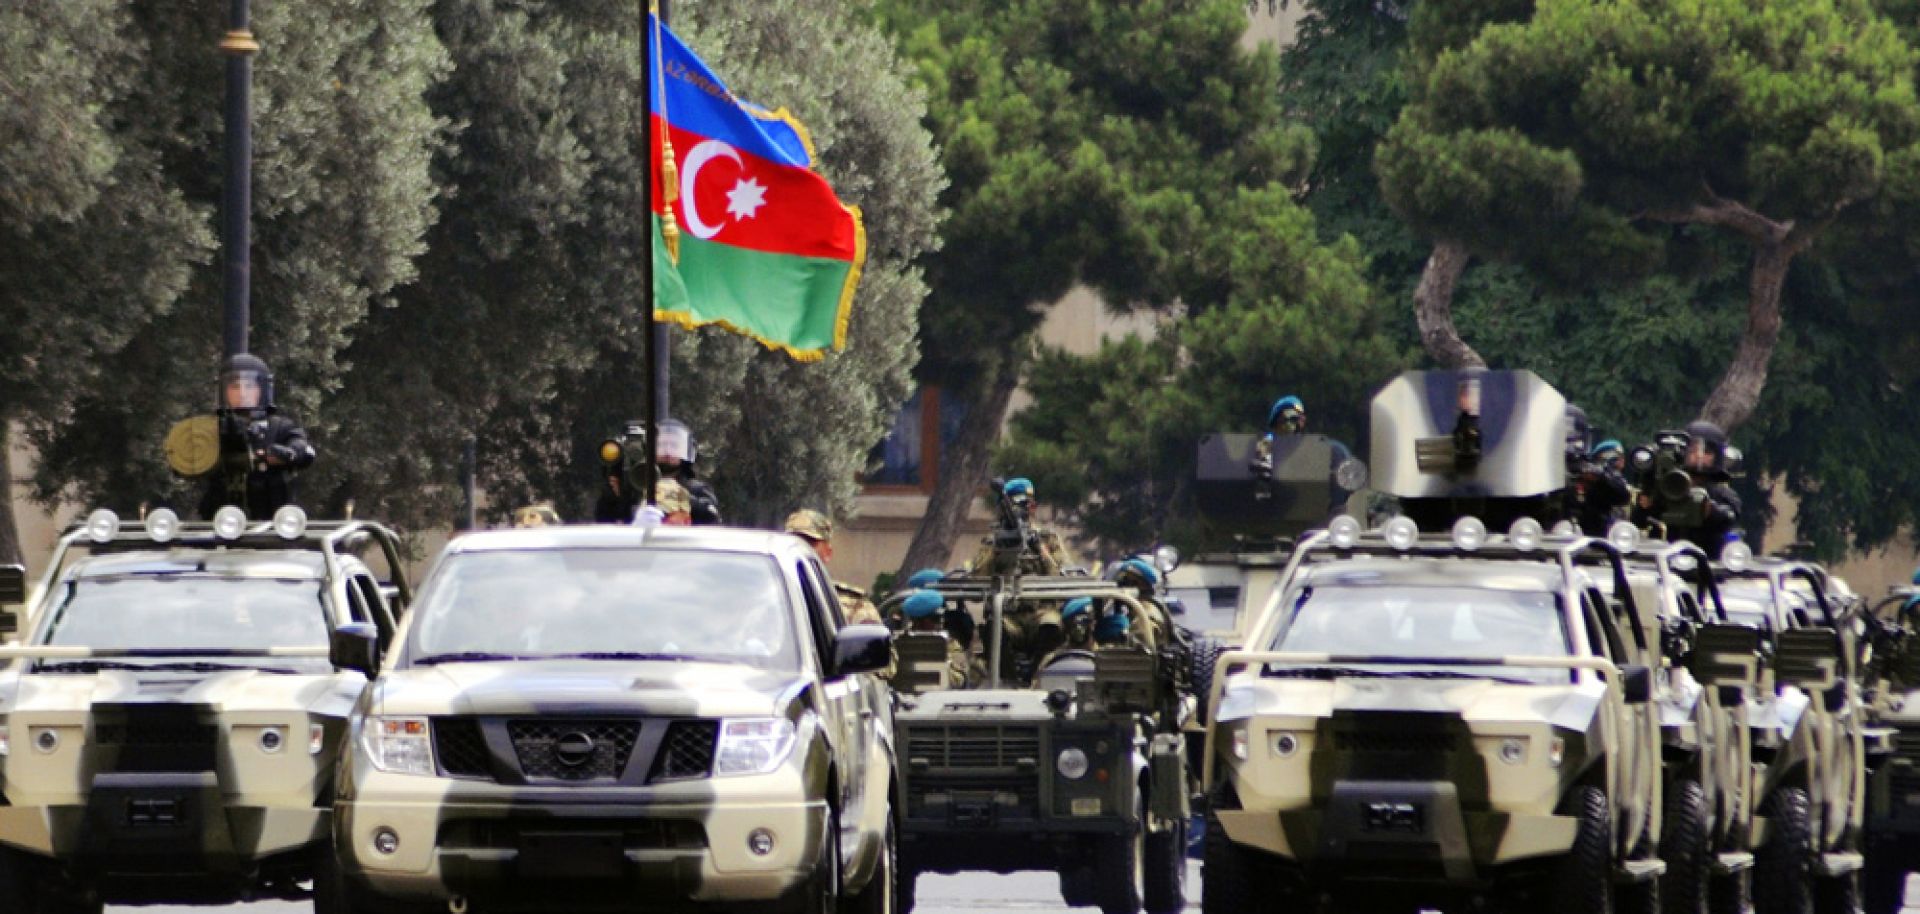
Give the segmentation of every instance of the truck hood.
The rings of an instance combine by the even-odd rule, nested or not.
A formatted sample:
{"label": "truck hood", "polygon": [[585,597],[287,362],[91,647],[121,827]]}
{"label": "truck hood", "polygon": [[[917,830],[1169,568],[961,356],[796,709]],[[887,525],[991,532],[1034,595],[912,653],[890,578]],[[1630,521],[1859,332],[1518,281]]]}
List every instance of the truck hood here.
{"label": "truck hood", "polygon": [[1217,718],[1224,723],[1258,717],[1325,718],[1337,711],[1393,711],[1458,714],[1468,722],[1546,722],[1560,728],[1583,732],[1589,728],[1604,696],[1604,685],[1597,683],[1554,685],[1519,685],[1481,680],[1425,680],[1356,677],[1329,681],[1272,679],[1256,679],[1243,675],[1227,686]]}
{"label": "truck hood", "polygon": [[558,660],[449,663],[391,671],[376,681],[372,707],[380,714],[438,714],[483,715],[559,713],[615,713],[651,716],[721,717],[777,715],[806,692],[807,680],[799,673],[775,673],[737,665],[668,661],[592,661]]}
{"label": "truck hood", "polygon": [[1035,689],[936,691],[904,699],[896,713],[896,720],[902,723],[947,723],[976,721],[986,723],[1017,721],[1046,721],[1054,716],[1044,703],[1046,693]]}
{"label": "truck hood", "polygon": [[0,714],[84,712],[96,704],[193,704],[222,713],[279,712],[296,709],[323,716],[346,717],[367,682],[359,673],[330,673],[322,675],[294,675],[246,670],[189,673],[109,670],[82,674],[11,673],[0,684]]}

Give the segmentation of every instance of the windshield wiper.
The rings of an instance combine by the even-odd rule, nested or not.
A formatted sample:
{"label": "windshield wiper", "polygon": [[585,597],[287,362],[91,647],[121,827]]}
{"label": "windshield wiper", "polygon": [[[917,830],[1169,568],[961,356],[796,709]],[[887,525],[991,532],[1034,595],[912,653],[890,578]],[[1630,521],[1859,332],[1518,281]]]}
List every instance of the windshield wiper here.
{"label": "windshield wiper", "polygon": [[296,670],[280,667],[269,667],[211,662],[197,661],[195,662],[173,662],[148,665],[138,668],[148,670],[194,672],[253,671],[259,672],[294,675]]}
{"label": "windshield wiper", "polygon": [[76,660],[72,661],[44,661],[33,668],[38,672],[66,672],[89,673],[112,670],[181,672],[210,672],[243,671],[296,675],[297,670],[281,667],[267,667],[209,662],[132,663],[110,660]]}
{"label": "windshield wiper", "polygon": [[430,665],[454,662],[481,662],[532,659],[519,655],[497,653],[481,651],[465,651],[433,654],[415,658],[410,662],[416,665]]}
{"label": "windshield wiper", "polygon": [[1445,670],[1386,670],[1332,666],[1268,668],[1262,672],[1266,677],[1326,679],[1349,678],[1438,679],[1486,680],[1510,684],[1528,685],[1536,684],[1529,680],[1486,673],[1469,673]]}
{"label": "windshield wiper", "polygon": [[91,673],[106,670],[142,670],[151,668],[144,664],[133,664],[108,660],[79,660],[75,661],[42,661],[33,667],[34,672],[64,672]]}
{"label": "windshield wiper", "polygon": [[629,661],[682,661],[699,662],[706,659],[687,654],[643,652],[603,651],[605,652],[585,652],[544,655],[539,659],[567,659]]}

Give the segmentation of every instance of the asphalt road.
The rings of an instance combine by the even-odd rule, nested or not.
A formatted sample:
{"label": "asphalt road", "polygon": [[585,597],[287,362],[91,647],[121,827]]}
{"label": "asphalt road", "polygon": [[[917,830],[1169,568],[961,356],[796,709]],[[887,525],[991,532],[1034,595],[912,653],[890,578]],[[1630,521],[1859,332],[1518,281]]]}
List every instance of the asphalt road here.
{"label": "asphalt road", "polygon": [[[1028,913],[1073,911],[1060,903],[1057,877],[1050,873],[1023,873],[1006,876],[975,874],[960,876],[923,876],[919,884],[915,914],[970,914],[987,911]],[[154,907],[111,907],[106,910],[115,914],[205,914],[216,910],[233,914],[311,914],[311,905],[303,903],[264,902],[218,909]],[[1198,912],[1199,863],[1190,861],[1189,892],[1189,910]]]}

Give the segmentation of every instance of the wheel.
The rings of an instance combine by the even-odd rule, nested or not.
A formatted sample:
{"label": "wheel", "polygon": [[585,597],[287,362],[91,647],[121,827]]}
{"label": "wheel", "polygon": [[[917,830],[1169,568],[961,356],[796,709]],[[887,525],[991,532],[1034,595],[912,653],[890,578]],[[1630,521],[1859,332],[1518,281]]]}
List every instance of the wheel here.
{"label": "wheel", "polygon": [[1825,877],[1816,877],[1814,881],[1814,910],[1819,914],[1860,914],[1860,874],[1856,871],[1839,876]]}
{"label": "wheel", "polygon": [[899,908],[900,894],[897,877],[898,857],[895,831],[890,821],[884,836],[880,857],[868,882],[859,892],[842,900],[841,910],[847,914],[893,914]]}
{"label": "wheel", "polygon": [[1144,892],[1146,828],[1143,819],[1129,835],[1101,838],[1095,848],[1093,871],[1096,901],[1103,914],[1137,914],[1141,910]]}
{"label": "wheel", "polygon": [[1221,825],[1215,810],[1239,808],[1230,788],[1223,785],[1216,791],[1206,813],[1201,888],[1201,907],[1204,914],[1249,914],[1253,912],[1282,910],[1290,912],[1306,908],[1298,903],[1300,894],[1282,883],[1266,866],[1261,856],[1233,842]]}
{"label": "wheel", "polygon": [[838,811],[830,808],[822,846],[811,875],[799,895],[785,907],[794,914],[837,914],[841,877],[840,833]]}
{"label": "wheel", "polygon": [[30,911],[37,892],[32,871],[21,853],[7,848],[0,848],[0,911]]}
{"label": "wheel", "polygon": [[1063,904],[1068,907],[1090,907],[1097,906],[1098,900],[1095,888],[1096,883],[1091,866],[1077,865],[1062,868],[1059,873],[1060,888]]}
{"label": "wheel", "polygon": [[1660,852],[1668,868],[1660,880],[1661,910],[1667,914],[1707,914],[1712,853],[1704,789],[1697,780],[1682,779],[1669,784],[1666,789]]}
{"label": "wheel", "polygon": [[901,869],[898,875],[896,907],[899,914],[911,914],[916,904],[916,892],[919,873],[910,869]]}
{"label": "wheel", "polygon": [[1184,820],[1162,832],[1147,834],[1145,841],[1145,870],[1143,880],[1143,905],[1148,914],[1176,914],[1184,909],[1186,900],[1185,877],[1187,872],[1185,851],[1187,826]]}
{"label": "wheel", "polygon": [[1861,878],[1865,914],[1897,914],[1903,906],[1910,855],[1913,849],[1911,845],[1898,841],[1886,841],[1870,844],[1866,857],[1866,864]]}
{"label": "wheel", "polygon": [[1203,723],[1207,721],[1210,710],[1206,705],[1210,697],[1216,663],[1226,647],[1214,638],[1200,638],[1192,646],[1190,678],[1194,694],[1197,700],[1196,718]]}
{"label": "wheel", "polygon": [[1763,810],[1768,822],[1767,838],[1756,854],[1754,877],[1754,902],[1756,914],[1810,914],[1814,911],[1810,851],[1809,799],[1805,789],[1789,786],[1780,790],[1767,800]]}
{"label": "wheel", "polygon": [[1574,844],[1568,853],[1554,864],[1549,889],[1555,902],[1552,907],[1560,914],[1613,914],[1612,884],[1613,858],[1611,815],[1606,796],[1599,788],[1576,787],[1563,804],[1562,814],[1576,817],[1578,822]]}
{"label": "wheel", "polygon": [[1709,914],[1748,914],[1752,874],[1750,869],[1738,872],[1712,876],[1709,882]]}

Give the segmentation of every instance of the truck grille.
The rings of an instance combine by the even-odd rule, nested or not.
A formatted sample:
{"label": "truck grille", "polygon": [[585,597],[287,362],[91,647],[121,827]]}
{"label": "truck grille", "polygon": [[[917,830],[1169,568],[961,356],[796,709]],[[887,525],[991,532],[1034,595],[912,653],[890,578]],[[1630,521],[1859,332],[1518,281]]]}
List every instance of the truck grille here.
{"label": "truck grille", "polygon": [[714,721],[680,720],[670,724],[658,752],[650,778],[656,781],[707,777],[711,773],[719,724]]}
{"label": "truck grille", "polygon": [[1015,769],[1023,763],[1037,765],[1040,755],[1039,729],[1032,726],[969,726],[916,726],[907,732],[906,746],[909,762],[915,765],[924,764],[933,769],[957,769],[976,770]]}
{"label": "truck grille", "polygon": [[638,739],[640,724],[636,721],[578,720],[527,720],[509,720],[507,730],[523,774],[530,780],[586,781],[619,779]]}
{"label": "truck grille", "polygon": [[471,778],[491,778],[490,754],[478,721],[474,719],[441,717],[431,720],[435,754],[443,773],[449,776]]}
{"label": "truck grille", "polygon": [[107,754],[98,769],[104,772],[195,772],[215,770],[221,729],[215,724],[203,721],[199,707],[185,704],[95,704],[94,751]]}
{"label": "truck grille", "polygon": [[[1038,818],[1040,806],[1038,781],[983,777],[940,777],[914,779],[907,800],[907,813],[909,817],[945,816],[951,806],[962,801],[990,801],[1003,817]],[[939,804],[929,801],[939,798]]]}
{"label": "truck grille", "polygon": [[1458,741],[1453,734],[1443,733],[1355,731],[1343,731],[1335,733],[1337,749],[1350,752],[1424,754],[1454,752],[1458,747]]}

